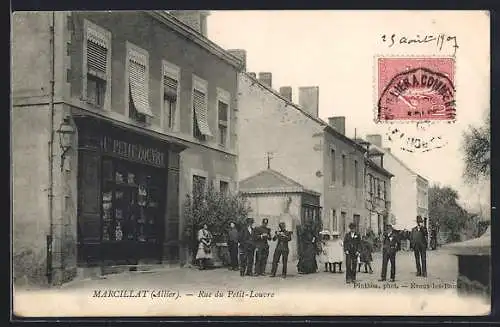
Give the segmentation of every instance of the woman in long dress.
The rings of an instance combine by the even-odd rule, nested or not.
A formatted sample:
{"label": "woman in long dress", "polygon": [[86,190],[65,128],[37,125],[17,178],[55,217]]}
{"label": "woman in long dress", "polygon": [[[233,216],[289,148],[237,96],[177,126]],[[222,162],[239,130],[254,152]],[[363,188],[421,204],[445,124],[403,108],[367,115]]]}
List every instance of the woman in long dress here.
{"label": "woman in long dress", "polygon": [[199,241],[198,250],[196,255],[196,259],[199,264],[199,269],[201,270],[205,269],[207,265],[207,261],[213,258],[211,248],[213,236],[208,229],[208,225],[204,224],[202,229],[198,230],[198,243]]}
{"label": "woman in long dress", "polygon": [[312,222],[307,222],[304,227],[300,236],[301,250],[299,256],[299,261],[297,266],[299,274],[306,274],[313,273],[317,272],[317,264],[316,260],[317,244],[316,246],[317,239],[313,229]]}

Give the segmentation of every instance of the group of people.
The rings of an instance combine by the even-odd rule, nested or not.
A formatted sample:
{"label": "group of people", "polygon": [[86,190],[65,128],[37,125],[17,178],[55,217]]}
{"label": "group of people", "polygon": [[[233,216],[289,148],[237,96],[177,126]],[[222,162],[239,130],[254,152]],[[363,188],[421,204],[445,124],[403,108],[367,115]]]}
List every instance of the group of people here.
{"label": "group of people", "polygon": [[238,232],[233,222],[231,225],[231,229],[229,233],[229,249],[231,260],[230,269],[238,270],[238,253],[239,255],[239,270],[241,276],[264,276],[269,253],[269,241],[275,241],[277,242],[273,257],[270,277],[275,277],[280,259],[282,263],[282,277],[286,277],[287,273],[287,263],[289,251],[288,243],[291,241],[292,232],[286,230],[286,224],[280,221],[278,230],[271,234],[271,230],[268,226],[268,219],[264,218],[261,225],[257,227],[253,227],[254,223],[254,218],[247,218],[245,226]]}
{"label": "group of people", "polygon": [[[279,223],[279,229],[272,235],[271,230],[268,226],[268,219],[263,219],[260,226],[254,227],[254,218],[247,218],[244,227],[238,230],[234,222],[230,222],[230,227],[228,233],[228,246],[230,261],[230,270],[239,270],[241,276],[261,276],[265,275],[265,270],[269,254],[269,241],[275,241],[277,242],[273,257],[271,277],[275,277],[280,259],[282,263],[282,276],[286,278],[287,270],[287,264],[289,249],[288,244],[291,240],[292,232],[287,230],[284,222]],[[212,259],[211,245],[213,237],[209,230],[205,223],[198,233],[198,247],[196,255],[196,259],[201,270],[206,268],[207,261]]]}
{"label": "group of people", "polygon": [[[358,263],[358,272],[360,269],[360,263],[364,262],[367,263],[371,260],[371,252],[363,249],[361,236],[355,230],[355,225],[350,223],[349,227],[350,231],[345,235],[344,242],[344,249],[346,261],[346,282],[349,283],[356,281],[356,263]],[[382,264],[381,275],[379,281],[387,281],[387,270],[389,263],[391,267],[390,272],[390,282],[394,282],[396,273],[396,254],[400,248],[400,243],[403,237],[403,234],[393,229],[392,225],[387,225],[385,231],[382,236]],[[416,268],[416,276],[427,277],[427,266],[426,253],[428,241],[428,233],[426,228],[423,224],[423,220],[421,216],[417,216],[416,220],[417,224],[411,231],[408,237],[410,241],[410,247],[414,252]],[[372,272],[371,265],[368,266]],[[361,254],[364,250],[365,254]]]}
{"label": "group of people", "polygon": [[[318,236],[311,222],[307,222],[299,234],[299,257],[297,268],[299,274],[317,273],[318,269],[316,257],[324,266],[324,272],[342,273],[342,265],[345,260],[346,283],[356,282],[356,272],[360,272],[364,265],[364,273],[373,273],[372,263],[373,241],[369,234],[362,236],[355,230],[357,226],[353,223],[349,224],[349,230],[342,240],[338,232],[321,231]],[[247,218],[245,226],[238,231],[235,224],[231,222],[228,234],[228,246],[230,257],[230,270],[239,270],[241,276],[264,276],[269,253],[269,241],[277,241],[273,257],[270,277],[275,277],[280,259],[282,264],[282,277],[286,277],[289,248],[288,244],[292,237],[292,232],[287,230],[283,222],[279,223],[279,228],[273,235],[268,225],[268,219],[263,219],[260,226],[254,227],[254,218]],[[426,253],[428,241],[428,233],[421,216],[417,216],[417,224],[407,236],[387,225],[382,236],[382,265],[380,281],[386,281],[388,264],[391,265],[389,281],[394,281],[396,273],[396,254],[400,249],[400,242],[404,237],[408,237],[415,257],[417,276],[427,277]],[[199,244],[196,258],[200,265],[200,269],[204,269],[206,260],[211,259],[212,255],[210,248],[213,238],[206,223],[198,233]]]}

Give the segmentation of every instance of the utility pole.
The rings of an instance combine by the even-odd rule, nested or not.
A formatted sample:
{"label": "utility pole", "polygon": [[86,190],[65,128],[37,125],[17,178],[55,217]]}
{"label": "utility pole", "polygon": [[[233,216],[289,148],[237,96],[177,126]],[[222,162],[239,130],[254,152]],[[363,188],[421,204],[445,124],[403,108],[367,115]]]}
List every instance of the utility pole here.
{"label": "utility pole", "polygon": [[273,160],[272,154],[274,153],[272,152],[266,152],[267,160],[267,169],[270,169],[270,162],[272,158]]}

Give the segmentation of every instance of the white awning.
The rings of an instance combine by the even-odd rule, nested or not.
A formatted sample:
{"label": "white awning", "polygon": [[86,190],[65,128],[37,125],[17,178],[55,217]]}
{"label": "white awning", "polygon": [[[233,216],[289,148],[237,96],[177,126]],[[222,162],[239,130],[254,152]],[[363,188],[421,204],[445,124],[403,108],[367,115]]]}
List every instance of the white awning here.
{"label": "white awning", "polygon": [[92,75],[96,76],[106,81],[107,67],[107,63],[108,49],[100,43],[98,43],[91,39],[87,39],[87,72]]}
{"label": "white awning", "polygon": [[208,123],[208,116],[207,112],[208,110],[206,101],[205,94],[195,89],[193,93],[193,97],[194,113],[196,121],[198,128],[203,135],[208,136],[212,136]]}
{"label": "white awning", "polygon": [[130,60],[129,65],[129,79],[131,99],[136,110],[140,113],[150,117],[154,116],[150,108],[146,77],[146,67],[140,64],[134,60]]}

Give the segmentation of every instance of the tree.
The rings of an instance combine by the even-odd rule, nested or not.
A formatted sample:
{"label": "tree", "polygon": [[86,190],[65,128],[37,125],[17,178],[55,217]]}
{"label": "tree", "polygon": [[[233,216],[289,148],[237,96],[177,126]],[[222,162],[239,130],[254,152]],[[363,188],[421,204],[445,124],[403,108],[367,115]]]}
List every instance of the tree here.
{"label": "tree", "polygon": [[185,242],[188,244],[193,260],[198,246],[197,237],[198,230],[202,228],[204,224],[207,224],[214,237],[215,242],[219,241],[223,237],[224,233],[230,222],[235,222],[236,225],[242,225],[251,211],[251,209],[245,198],[238,194],[218,192],[211,185],[205,190],[200,187],[195,187],[193,191],[192,195],[187,194],[184,204],[184,216],[185,220],[184,237]]}
{"label": "tree", "polygon": [[440,231],[447,232],[448,234],[448,242],[452,242],[459,241],[461,233],[466,226],[469,217],[467,211],[460,206],[457,202],[458,198],[458,192],[448,186],[442,187],[438,185],[433,185],[429,190],[429,216],[431,220],[430,223],[434,225],[438,223],[440,227]]}
{"label": "tree", "polygon": [[472,183],[483,177],[489,176],[490,172],[490,117],[489,113],[483,125],[479,127],[469,126],[468,130],[464,132],[463,137],[464,159],[465,162],[464,177],[467,182]]}

